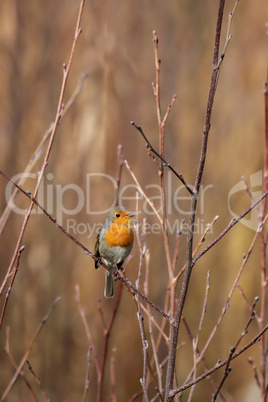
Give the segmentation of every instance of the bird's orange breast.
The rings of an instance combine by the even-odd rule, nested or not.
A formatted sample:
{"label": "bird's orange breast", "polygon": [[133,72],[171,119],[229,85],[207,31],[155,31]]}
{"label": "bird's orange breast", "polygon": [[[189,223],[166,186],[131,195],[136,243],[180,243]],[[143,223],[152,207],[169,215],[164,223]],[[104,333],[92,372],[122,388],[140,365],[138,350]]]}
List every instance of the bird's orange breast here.
{"label": "bird's orange breast", "polygon": [[110,228],[106,230],[105,235],[106,245],[109,247],[113,247],[120,246],[124,248],[131,246],[133,239],[134,235],[129,223],[125,223],[121,224],[120,224],[115,223],[111,224]]}

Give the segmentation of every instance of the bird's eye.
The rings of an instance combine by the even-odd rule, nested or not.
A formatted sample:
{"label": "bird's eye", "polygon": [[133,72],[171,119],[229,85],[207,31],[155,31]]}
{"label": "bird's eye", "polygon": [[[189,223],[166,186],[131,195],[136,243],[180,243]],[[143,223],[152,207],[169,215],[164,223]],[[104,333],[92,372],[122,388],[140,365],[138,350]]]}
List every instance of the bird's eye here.
{"label": "bird's eye", "polygon": [[118,219],[120,216],[120,214],[118,213],[115,215]]}

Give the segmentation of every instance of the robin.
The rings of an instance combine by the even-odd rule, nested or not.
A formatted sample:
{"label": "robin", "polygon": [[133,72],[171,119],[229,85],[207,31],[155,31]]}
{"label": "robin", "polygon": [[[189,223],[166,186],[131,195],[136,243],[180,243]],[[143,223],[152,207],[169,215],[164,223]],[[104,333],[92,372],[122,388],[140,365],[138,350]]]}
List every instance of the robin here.
{"label": "robin", "polygon": [[[133,244],[134,236],[132,231],[130,218],[134,216],[122,206],[115,206],[108,214],[103,224],[98,233],[95,246],[95,256],[102,259],[106,266],[116,272],[120,269],[125,259],[131,251]],[[107,298],[111,298],[114,296],[113,275],[106,269],[104,296]],[[99,268],[99,261],[95,260],[95,269]]]}

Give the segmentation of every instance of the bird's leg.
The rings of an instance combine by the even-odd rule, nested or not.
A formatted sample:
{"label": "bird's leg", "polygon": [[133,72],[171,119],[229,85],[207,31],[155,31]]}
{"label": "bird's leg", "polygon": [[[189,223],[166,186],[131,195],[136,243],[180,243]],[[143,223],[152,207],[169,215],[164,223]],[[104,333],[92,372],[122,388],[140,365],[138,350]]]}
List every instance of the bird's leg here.
{"label": "bird's leg", "polygon": [[117,271],[114,277],[114,281],[118,281],[116,280],[120,279],[120,273],[118,272]]}
{"label": "bird's leg", "polygon": [[115,277],[114,281],[115,280],[118,280],[120,278],[121,274],[121,272],[125,271],[124,270],[123,263],[123,261],[121,262],[116,264],[117,271]]}

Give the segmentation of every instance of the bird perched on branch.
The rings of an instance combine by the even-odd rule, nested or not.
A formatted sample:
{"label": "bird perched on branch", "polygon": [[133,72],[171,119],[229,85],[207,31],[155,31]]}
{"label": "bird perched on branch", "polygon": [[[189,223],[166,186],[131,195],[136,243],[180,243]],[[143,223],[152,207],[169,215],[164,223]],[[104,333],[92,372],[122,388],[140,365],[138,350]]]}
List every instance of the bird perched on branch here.
{"label": "bird perched on branch", "polygon": [[[115,272],[120,269],[125,259],[131,251],[133,245],[134,237],[131,227],[131,219],[134,215],[121,206],[115,206],[108,214],[103,224],[98,233],[95,248],[95,256],[102,259],[105,264],[109,268]],[[114,295],[113,275],[106,269],[104,296],[111,299]],[[99,261],[95,260],[95,269],[99,268]]]}

